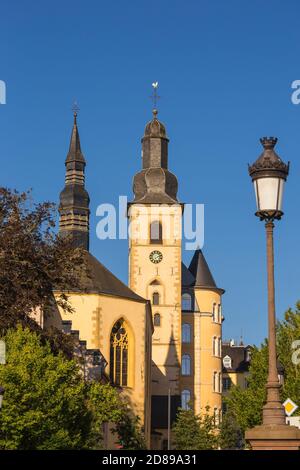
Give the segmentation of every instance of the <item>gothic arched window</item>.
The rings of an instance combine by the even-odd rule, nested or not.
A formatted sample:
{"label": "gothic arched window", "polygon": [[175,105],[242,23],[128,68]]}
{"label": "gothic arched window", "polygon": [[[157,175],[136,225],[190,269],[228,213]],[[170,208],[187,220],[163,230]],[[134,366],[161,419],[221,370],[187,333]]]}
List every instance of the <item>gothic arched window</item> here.
{"label": "gothic arched window", "polygon": [[188,293],[184,293],[182,296],[182,310],[190,311],[192,308],[192,298],[190,294]]}
{"label": "gothic arched window", "polygon": [[118,320],[113,327],[110,338],[110,378],[112,382],[116,385],[123,386],[127,386],[128,380],[128,334],[125,328],[123,320]]}
{"label": "gothic arched window", "polygon": [[162,226],[161,222],[157,221],[153,221],[150,225],[150,243],[153,244],[162,244]]}
{"label": "gothic arched window", "polygon": [[191,399],[191,395],[190,390],[183,390],[181,394],[181,408],[185,410],[189,410],[190,408],[189,403]]}
{"label": "gothic arched window", "polygon": [[154,326],[160,326],[161,324],[161,317],[159,313],[155,313],[154,316]]}
{"label": "gothic arched window", "polygon": [[152,304],[155,305],[159,305],[160,301],[160,296],[158,292],[154,292],[152,296]]}
{"label": "gothic arched window", "polygon": [[183,323],[182,326],[182,343],[190,343],[191,341],[191,325],[187,323]]}
{"label": "gothic arched window", "polygon": [[189,355],[185,354],[182,357],[182,375],[186,376],[191,374],[191,359]]}

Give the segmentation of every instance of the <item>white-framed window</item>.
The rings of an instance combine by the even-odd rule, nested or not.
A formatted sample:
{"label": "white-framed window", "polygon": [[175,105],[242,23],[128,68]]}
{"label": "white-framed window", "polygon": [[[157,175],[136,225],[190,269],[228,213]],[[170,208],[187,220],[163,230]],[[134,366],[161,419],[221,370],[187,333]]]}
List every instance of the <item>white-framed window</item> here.
{"label": "white-framed window", "polygon": [[216,392],[221,393],[222,389],[222,376],[221,372],[214,371],[213,376],[213,391]]}
{"label": "white-framed window", "polygon": [[222,340],[220,336],[218,339],[218,356],[221,357],[222,355]]}
{"label": "white-framed window", "polygon": [[232,368],[232,360],[230,356],[229,355],[225,355],[227,356],[224,356],[223,361],[223,366],[227,369]]}
{"label": "white-framed window", "polygon": [[189,410],[190,408],[189,403],[191,399],[191,394],[190,390],[186,390],[188,389],[181,391],[181,408],[185,410]]}
{"label": "white-framed window", "polygon": [[213,322],[217,322],[217,307],[216,303],[213,303],[213,310],[212,314]]}
{"label": "white-framed window", "polygon": [[182,343],[190,343],[191,341],[191,325],[188,323],[183,323],[182,326]]}
{"label": "white-framed window", "polygon": [[182,375],[186,376],[191,375],[191,359],[189,355],[188,354],[184,354],[182,357],[182,368],[181,366]]}
{"label": "white-framed window", "polygon": [[191,311],[192,309],[192,299],[191,294],[187,293],[184,293],[182,296],[182,310],[187,311]]}
{"label": "white-framed window", "polygon": [[221,304],[218,304],[218,322],[221,323],[222,321],[222,308]]}

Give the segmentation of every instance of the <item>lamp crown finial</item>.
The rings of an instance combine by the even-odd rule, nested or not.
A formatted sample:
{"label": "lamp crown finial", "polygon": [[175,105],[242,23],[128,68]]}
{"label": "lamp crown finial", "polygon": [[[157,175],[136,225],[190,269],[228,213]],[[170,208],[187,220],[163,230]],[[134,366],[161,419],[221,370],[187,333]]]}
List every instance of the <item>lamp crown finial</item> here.
{"label": "lamp crown finial", "polygon": [[263,137],[259,139],[265,150],[274,148],[276,144],[278,139],[275,137]]}

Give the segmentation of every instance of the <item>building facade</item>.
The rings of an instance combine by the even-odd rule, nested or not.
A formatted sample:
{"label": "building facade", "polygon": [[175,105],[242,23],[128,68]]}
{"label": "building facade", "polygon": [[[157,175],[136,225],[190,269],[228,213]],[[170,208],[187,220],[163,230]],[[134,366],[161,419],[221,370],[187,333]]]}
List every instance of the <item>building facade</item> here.
{"label": "building facade", "polygon": [[158,120],[157,111],[153,110],[152,120],[146,125],[142,141],[142,168],[134,175],[133,189],[134,197],[128,205],[129,241],[129,287],[118,279],[89,252],[89,195],[85,187],[85,170],[86,162],[82,152],[75,113],[70,145],[65,163],[66,169],[65,185],[60,195],[60,233],[71,237],[75,245],[84,248],[89,275],[83,274],[77,289],[67,293],[74,311],[71,315],[58,308],[44,320],[45,326],[54,325],[64,330],[68,329],[76,332],[79,342],[83,343],[90,354],[100,354],[107,379],[116,386],[128,401],[133,412],[140,417],[145,434],[147,446],[156,449],[166,448],[170,427],[174,421],[179,407],[191,408],[198,414],[208,410],[219,419],[222,406],[222,296],[225,291],[217,286],[201,250],[195,250],[188,268],[182,262],[182,217],[184,206],[177,197],[178,185],[176,176],[169,170],[168,157],[168,139],[165,126]]}

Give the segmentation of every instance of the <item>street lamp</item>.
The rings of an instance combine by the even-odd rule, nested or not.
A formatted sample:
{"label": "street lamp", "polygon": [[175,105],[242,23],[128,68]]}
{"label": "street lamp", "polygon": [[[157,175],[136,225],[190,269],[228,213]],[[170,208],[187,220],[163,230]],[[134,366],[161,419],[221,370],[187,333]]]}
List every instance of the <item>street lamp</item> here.
{"label": "street lamp", "polygon": [[255,191],[257,210],[255,215],[265,222],[267,246],[267,267],[268,289],[268,345],[269,355],[268,360],[267,399],[263,409],[263,424],[247,431],[246,439],[250,441],[252,448],[256,450],[263,449],[298,449],[300,445],[300,431],[286,424],[284,408],[280,400],[280,391],[281,385],[278,378],[276,346],[275,290],[274,281],[274,256],[273,239],[274,219],[280,220],[283,214],[282,205],[284,185],[289,172],[289,163],[285,164],[275,152],[274,148],[277,142],[277,138],[271,137],[263,137],[260,141],[263,146],[264,150],[260,157],[249,168],[249,174],[252,179]]}
{"label": "street lamp", "polygon": [[273,231],[274,225],[273,220],[282,218],[282,204],[284,184],[287,178],[289,171],[289,163],[285,164],[275,152],[274,148],[277,142],[277,138],[271,137],[269,138],[265,137],[260,140],[264,148],[263,153],[253,165],[249,167],[249,173],[253,181],[255,192],[257,208],[256,214],[260,219],[265,221],[267,244],[268,298],[268,334],[269,362],[267,388],[267,401],[263,409],[263,424],[285,424],[285,411],[280,401],[280,384],[278,379],[276,345],[276,336],[275,301],[274,268]]}
{"label": "street lamp", "polygon": [[3,400],[3,398],[5,390],[1,385],[0,388],[0,409],[1,411]]}

